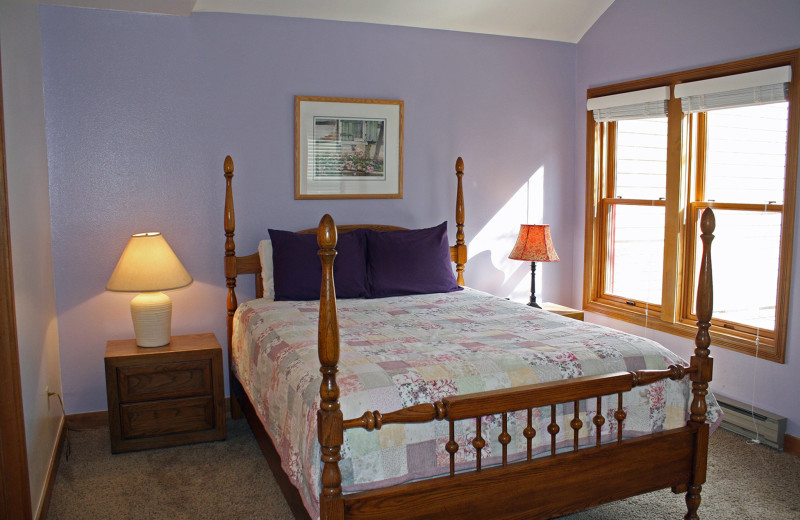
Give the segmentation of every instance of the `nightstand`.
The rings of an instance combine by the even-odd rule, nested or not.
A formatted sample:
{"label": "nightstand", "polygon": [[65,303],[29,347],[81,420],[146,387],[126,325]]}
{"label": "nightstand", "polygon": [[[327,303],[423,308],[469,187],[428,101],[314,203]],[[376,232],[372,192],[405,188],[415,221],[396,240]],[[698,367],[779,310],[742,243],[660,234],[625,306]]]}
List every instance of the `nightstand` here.
{"label": "nightstand", "polygon": [[553,303],[546,302],[541,304],[541,308],[544,310],[581,321],[585,320],[584,319],[584,313],[582,310],[578,310],[563,306]]}
{"label": "nightstand", "polygon": [[221,346],[213,333],[172,336],[170,344],[162,347],[148,348],[138,347],[134,339],[107,341],[105,363],[111,449],[113,453],[224,439],[226,435],[225,412]]}

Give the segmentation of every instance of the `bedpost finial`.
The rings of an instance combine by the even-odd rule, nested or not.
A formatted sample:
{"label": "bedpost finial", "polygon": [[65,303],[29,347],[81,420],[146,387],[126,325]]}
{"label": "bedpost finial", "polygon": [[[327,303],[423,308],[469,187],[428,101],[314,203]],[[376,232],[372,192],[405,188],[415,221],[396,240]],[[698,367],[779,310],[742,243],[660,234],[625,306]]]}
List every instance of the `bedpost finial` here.
{"label": "bedpost finial", "polygon": [[701,221],[700,226],[703,234],[710,234],[714,232],[715,228],[715,217],[713,211],[709,206],[703,212],[701,216]]}
{"label": "bedpost finial", "polygon": [[234,169],[234,166],[233,161],[230,155],[229,155],[225,157],[224,166],[224,172],[227,173],[233,173]]}
{"label": "bedpost finial", "polygon": [[333,219],[329,214],[325,214],[322,218],[319,225],[317,233],[317,240],[318,244],[321,249],[332,249],[336,246],[338,239],[337,229]]}
{"label": "bedpost finial", "polygon": [[463,172],[464,170],[464,164],[463,159],[459,156],[457,159],[455,168],[457,172]]}

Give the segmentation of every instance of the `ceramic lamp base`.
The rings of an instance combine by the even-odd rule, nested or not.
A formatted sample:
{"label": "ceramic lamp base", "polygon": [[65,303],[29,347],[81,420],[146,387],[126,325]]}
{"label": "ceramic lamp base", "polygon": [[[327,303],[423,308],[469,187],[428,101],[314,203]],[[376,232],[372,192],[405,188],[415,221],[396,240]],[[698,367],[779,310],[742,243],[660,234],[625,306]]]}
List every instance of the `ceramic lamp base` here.
{"label": "ceramic lamp base", "polygon": [[171,318],[172,305],[171,298],[162,292],[142,292],[131,301],[131,311],[137,345],[141,347],[157,347],[166,345],[170,343]]}

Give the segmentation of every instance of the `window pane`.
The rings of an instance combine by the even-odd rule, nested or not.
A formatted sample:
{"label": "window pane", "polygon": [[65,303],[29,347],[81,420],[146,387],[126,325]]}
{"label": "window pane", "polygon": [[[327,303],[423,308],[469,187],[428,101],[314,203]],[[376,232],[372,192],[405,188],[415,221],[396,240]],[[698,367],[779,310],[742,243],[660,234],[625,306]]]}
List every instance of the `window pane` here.
{"label": "window pane", "polygon": [[661,298],[665,211],[663,206],[637,206],[616,204],[610,207],[608,215],[609,243],[609,252],[607,260],[606,281],[606,292],[624,298],[660,304]]}
{"label": "window pane", "polygon": [[706,189],[705,200],[748,203],[783,202],[788,116],[788,102],[708,111],[707,116]]}
{"label": "window pane", "polygon": [[381,140],[381,132],[383,129],[384,121],[365,121],[365,140],[369,142],[374,143]]}
{"label": "window pane", "polygon": [[[715,210],[716,226],[712,248],[714,295],[713,317],[774,331],[781,230],[781,214],[777,212],[760,212],[737,210]],[[699,272],[702,244],[698,238],[695,274]],[[696,278],[694,284],[696,295],[697,285]]]}
{"label": "window pane", "polygon": [[617,121],[615,197],[631,199],[649,199],[656,200],[666,196],[667,117]]}
{"label": "window pane", "polygon": [[341,125],[340,136],[341,141],[345,141],[349,142],[363,139],[363,120],[340,120]]}

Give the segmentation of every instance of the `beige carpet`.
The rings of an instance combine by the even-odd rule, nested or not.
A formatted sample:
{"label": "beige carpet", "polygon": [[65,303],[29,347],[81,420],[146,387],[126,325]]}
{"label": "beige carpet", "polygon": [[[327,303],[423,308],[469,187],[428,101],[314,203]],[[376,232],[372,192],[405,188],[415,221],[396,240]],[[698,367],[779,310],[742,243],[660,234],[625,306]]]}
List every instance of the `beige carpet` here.
{"label": "beige carpet", "polygon": [[[107,429],[70,432],[72,449],[70,459],[61,461],[47,518],[51,520],[68,519],[161,519],[172,520],[231,519],[291,519],[291,514],[245,421],[228,421],[228,437],[226,441],[123,454],[111,455]],[[711,436],[708,481],[703,489],[703,501],[699,511],[701,518],[711,520],[732,519],[795,520],[800,518],[800,459],[762,446],[748,444],[744,438],[719,430]],[[569,520],[628,520],[681,519],[685,513],[683,496],[664,490],[563,517]]]}

